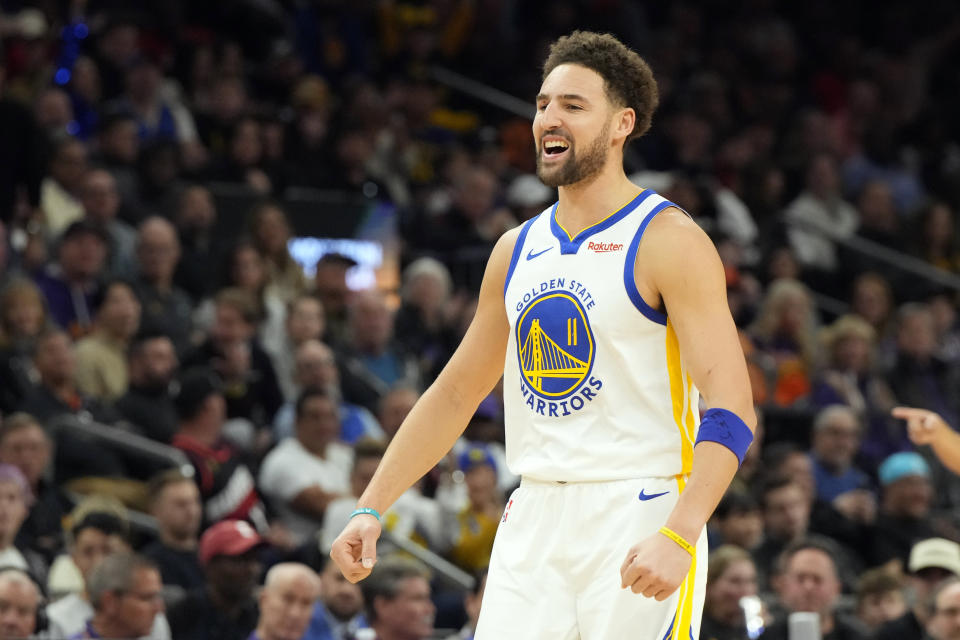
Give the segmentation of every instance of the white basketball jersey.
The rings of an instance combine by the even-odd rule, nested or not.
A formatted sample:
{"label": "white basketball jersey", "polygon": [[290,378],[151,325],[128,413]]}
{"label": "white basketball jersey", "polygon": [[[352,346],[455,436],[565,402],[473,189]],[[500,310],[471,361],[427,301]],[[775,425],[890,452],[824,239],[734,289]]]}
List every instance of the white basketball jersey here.
{"label": "white basketball jersey", "polygon": [[507,465],[512,472],[529,478],[553,481],[603,481],[690,473],[698,419],[698,394],[681,359],[676,335],[666,315],[646,305],[635,285],[634,268],[639,242],[650,219],[673,203],[647,189],[622,208],[571,238],[556,220],[556,204],[523,225],[514,248],[504,288],[505,304],[510,327],[504,378]]}

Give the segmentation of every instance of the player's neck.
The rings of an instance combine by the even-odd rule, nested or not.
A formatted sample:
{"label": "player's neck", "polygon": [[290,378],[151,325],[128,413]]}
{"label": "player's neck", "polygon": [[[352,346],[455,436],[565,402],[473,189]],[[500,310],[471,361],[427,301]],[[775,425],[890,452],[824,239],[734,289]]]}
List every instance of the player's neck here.
{"label": "player's neck", "polygon": [[559,202],[557,212],[557,219],[561,226],[574,235],[605,218],[627,203],[637,195],[639,188],[628,180],[622,168],[606,167],[602,172],[592,179],[559,188]]}

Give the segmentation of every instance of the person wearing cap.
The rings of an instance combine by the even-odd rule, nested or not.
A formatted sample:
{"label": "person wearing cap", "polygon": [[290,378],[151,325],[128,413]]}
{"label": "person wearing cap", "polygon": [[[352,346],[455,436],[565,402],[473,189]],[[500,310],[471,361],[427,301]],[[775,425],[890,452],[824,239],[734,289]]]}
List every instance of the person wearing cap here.
{"label": "person wearing cap", "polygon": [[464,475],[464,482],[467,488],[468,504],[455,517],[455,530],[452,547],[449,554],[452,561],[465,570],[475,572],[485,568],[488,564],[497,528],[504,514],[503,494],[497,488],[497,465],[489,449],[483,445],[472,444],[458,456],[458,466]]}
{"label": "person wearing cap", "polygon": [[960,544],[943,538],[931,538],[915,543],[910,552],[907,567],[907,582],[912,593],[911,608],[904,615],[881,626],[875,636],[875,640],[902,640],[908,638],[921,638],[931,612],[928,607],[929,597],[940,583],[947,579],[960,577]]}
{"label": "person wearing cap", "polygon": [[91,333],[77,342],[76,347],[77,370],[76,378],[79,389],[85,394],[102,402],[112,404],[126,392],[129,382],[129,375],[127,363],[127,353],[130,343],[140,326],[141,306],[129,282],[120,279],[105,283],[93,300],[96,311],[95,320]]}
{"label": "person wearing cap", "polygon": [[9,464],[0,464],[0,567],[12,566],[31,573],[38,580],[45,581],[47,570],[46,563],[39,554],[24,547],[20,548],[15,544],[15,540],[34,500],[28,481],[19,468]]}
{"label": "person wearing cap", "polygon": [[210,527],[200,539],[199,560],[206,579],[205,587],[191,592],[182,600],[169,609],[169,618],[173,637],[179,640],[240,640],[249,636],[258,624],[258,610],[254,592],[262,569],[256,552],[265,542],[247,522],[240,520],[225,520]]}
{"label": "person wearing cap", "polygon": [[933,492],[929,466],[922,456],[915,452],[900,452],[887,457],[879,467],[878,476],[881,487],[880,510],[873,532],[871,564],[878,565],[894,559],[906,560],[914,543],[937,535],[936,524],[931,515]]}
{"label": "person wearing cap", "polygon": [[57,261],[35,276],[35,281],[46,299],[50,316],[60,327],[66,330],[75,338],[85,334],[89,331],[93,318],[93,298],[98,289],[98,280],[105,266],[107,247],[107,240],[101,228],[86,220],[78,220],[67,227],[60,239],[57,255]]}
{"label": "person wearing cap", "polygon": [[893,416],[907,421],[908,438],[917,446],[929,445],[937,457],[945,466],[956,474],[960,474],[960,434],[956,431],[937,413],[926,409],[910,407],[895,407],[892,412]]}
{"label": "person wearing cap", "polygon": [[149,633],[164,609],[162,583],[158,569],[145,557],[130,553],[117,553],[106,557],[92,572],[87,581],[87,592],[94,611],[81,630],[68,636],[69,640],[101,639],[106,640],[123,640],[144,636]]}
{"label": "person wearing cap", "polygon": [[264,586],[259,596],[260,617],[255,631],[250,635],[248,640],[302,640],[311,620],[311,616],[321,591],[320,579],[314,571],[304,564],[290,562],[274,565],[266,574]]}

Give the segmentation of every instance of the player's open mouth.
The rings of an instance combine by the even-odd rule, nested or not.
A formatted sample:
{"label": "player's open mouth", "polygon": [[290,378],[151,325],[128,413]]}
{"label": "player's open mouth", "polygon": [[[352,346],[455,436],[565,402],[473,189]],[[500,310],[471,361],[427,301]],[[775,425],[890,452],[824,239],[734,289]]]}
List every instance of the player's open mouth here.
{"label": "player's open mouth", "polygon": [[542,147],[542,155],[545,160],[557,160],[564,156],[568,152],[570,145],[567,141],[562,138],[555,136],[544,137],[541,143]]}

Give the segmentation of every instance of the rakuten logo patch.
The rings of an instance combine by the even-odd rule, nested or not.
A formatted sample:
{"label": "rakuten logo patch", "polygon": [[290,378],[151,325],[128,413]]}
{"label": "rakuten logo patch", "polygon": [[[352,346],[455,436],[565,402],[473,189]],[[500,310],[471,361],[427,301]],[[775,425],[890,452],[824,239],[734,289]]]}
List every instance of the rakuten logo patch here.
{"label": "rakuten logo patch", "polygon": [[624,245],[620,243],[611,243],[595,242],[589,241],[587,249],[597,253],[622,251]]}

